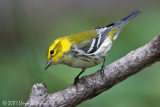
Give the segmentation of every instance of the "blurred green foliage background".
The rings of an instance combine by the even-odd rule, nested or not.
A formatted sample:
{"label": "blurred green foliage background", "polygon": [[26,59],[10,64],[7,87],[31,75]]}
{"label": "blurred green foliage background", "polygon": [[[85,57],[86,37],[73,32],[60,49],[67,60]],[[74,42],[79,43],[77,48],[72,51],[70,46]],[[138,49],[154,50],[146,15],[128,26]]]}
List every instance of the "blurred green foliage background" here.
{"label": "blurred green foliage background", "polygon": [[[88,30],[99,26],[103,26],[117,21],[134,9],[142,9],[143,13],[126,25],[120,34],[107,57],[106,64],[108,64],[122,57],[132,50],[144,45],[145,44],[160,33],[160,1],[156,0],[84,0],[15,0],[1,0],[0,3],[0,105],[4,106],[2,101],[20,101],[27,102],[33,84],[42,82],[46,83],[48,92],[53,93],[60,90],[73,83],[74,77],[82,70],[69,67],[65,65],[61,65],[51,66],[46,72],[44,69],[46,62],[46,52],[50,44],[57,38],[63,36]],[[94,98],[76,106],[78,107],[119,107],[160,107],[160,63],[156,63],[137,74],[118,84],[109,90]],[[83,75],[89,75],[100,69],[101,65],[87,69]]]}

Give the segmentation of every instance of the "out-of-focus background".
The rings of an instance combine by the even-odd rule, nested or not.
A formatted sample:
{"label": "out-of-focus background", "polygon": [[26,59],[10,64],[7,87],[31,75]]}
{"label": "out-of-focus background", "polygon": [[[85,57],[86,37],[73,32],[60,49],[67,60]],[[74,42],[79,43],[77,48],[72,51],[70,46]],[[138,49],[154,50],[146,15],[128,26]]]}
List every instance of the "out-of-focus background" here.
{"label": "out-of-focus background", "polygon": [[[46,62],[46,52],[50,44],[57,38],[63,36],[88,30],[92,28],[109,24],[117,21],[134,9],[142,9],[143,13],[138,16],[124,27],[118,38],[115,42],[106,60],[106,65],[122,57],[132,50],[144,45],[153,38],[160,32],[160,0],[86,0],[16,0],[1,0],[0,3],[0,105],[4,106],[3,101],[20,101],[27,102],[33,84],[42,82],[46,83],[48,92],[53,93],[64,88],[73,82],[74,78],[81,70],[76,68],[72,68],[65,65],[60,65],[52,66],[45,71],[44,69]],[[94,98],[76,106],[78,107],[128,107],[159,107],[160,105],[160,67],[160,63],[156,63],[139,73],[118,84],[109,90]],[[100,69],[101,65],[87,69],[83,75],[89,75]],[[9,104],[5,105],[9,107]]]}

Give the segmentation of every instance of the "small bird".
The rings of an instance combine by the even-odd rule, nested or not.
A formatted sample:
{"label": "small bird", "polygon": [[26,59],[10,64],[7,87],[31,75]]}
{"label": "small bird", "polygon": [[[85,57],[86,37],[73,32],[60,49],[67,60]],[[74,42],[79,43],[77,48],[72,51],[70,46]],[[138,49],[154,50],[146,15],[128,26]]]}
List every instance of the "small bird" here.
{"label": "small bird", "polygon": [[45,67],[45,71],[50,65],[63,64],[77,68],[82,68],[82,71],[76,76],[74,80],[74,84],[78,83],[79,77],[86,69],[97,65],[103,61],[102,70],[103,71],[104,66],[105,62],[105,58],[111,48],[114,41],[115,41],[124,25],[128,23],[131,19],[140,14],[142,10],[135,9],[119,21],[115,23],[112,23],[106,26],[98,27],[94,28],[94,29],[76,34],[74,34],[67,36],[62,37],[57,39],[52,43],[47,52],[46,59],[47,59],[47,63]]}

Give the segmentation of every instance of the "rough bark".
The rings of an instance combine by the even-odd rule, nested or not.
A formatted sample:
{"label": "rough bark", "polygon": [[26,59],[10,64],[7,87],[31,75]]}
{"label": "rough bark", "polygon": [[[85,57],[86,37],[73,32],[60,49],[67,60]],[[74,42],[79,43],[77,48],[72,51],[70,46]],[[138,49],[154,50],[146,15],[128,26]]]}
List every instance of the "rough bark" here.
{"label": "rough bark", "polygon": [[109,65],[105,67],[103,78],[101,74],[102,71],[98,71],[95,73],[91,75],[82,77],[79,81],[77,85],[77,87],[73,84],[64,89],[63,89],[58,92],[52,94],[48,94],[46,89],[46,85],[44,83],[38,84],[33,85],[31,94],[30,95],[29,99],[26,104],[26,107],[31,106],[44,106],[63,107],[74,106],[88,99],[90,99],[109,89],[113,86],[145,68],[160,60],[160,34],[144,46],[132,51],[125,56]]}

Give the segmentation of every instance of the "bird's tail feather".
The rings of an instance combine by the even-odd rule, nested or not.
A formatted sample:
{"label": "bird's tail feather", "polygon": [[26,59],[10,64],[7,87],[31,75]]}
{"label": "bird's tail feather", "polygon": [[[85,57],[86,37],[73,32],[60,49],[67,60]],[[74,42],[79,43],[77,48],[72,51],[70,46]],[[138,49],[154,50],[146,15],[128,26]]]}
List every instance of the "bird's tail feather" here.
{"label": "bird's tail feather", "polygon": [[127,15],[119,21],[113,25],[113,29],[118,28],[119,29],[115,34],[113,38],[114,41],[118,36],[123,26],[126,24],[132,19],[138,15],[143,11],[141,10],[135,9],[137,10],[134,10]]}
{"label": "bird's tail feather", "polygon": [[130,20],[142,12],[142,10],[135,9],[137,10],[134,10],[127,15],[123,18],[122,17],[121,21],[129,21]]}
{"label": "bird's tail feather", "polygon": [[122,21],[125,25],[127,23],[132,19],[138,15],[143,11],[138,9],[137,9],[135,10],[134,10],[120,20],[121,23]]}

